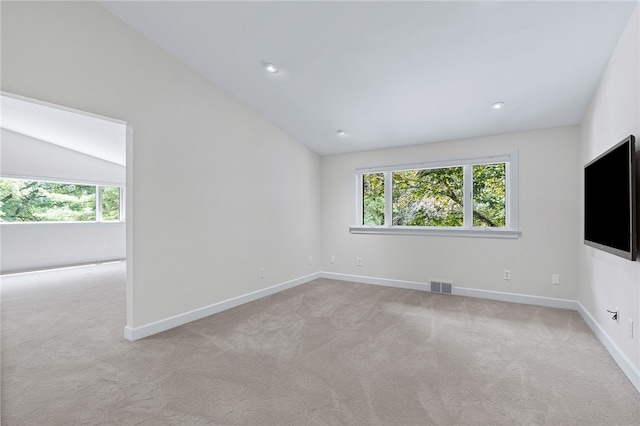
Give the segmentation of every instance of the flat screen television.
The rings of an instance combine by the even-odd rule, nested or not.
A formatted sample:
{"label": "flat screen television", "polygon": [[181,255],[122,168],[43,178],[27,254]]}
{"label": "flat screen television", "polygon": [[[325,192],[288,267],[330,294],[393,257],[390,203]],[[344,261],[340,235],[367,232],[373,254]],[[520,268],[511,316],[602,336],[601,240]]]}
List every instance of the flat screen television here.
{"label": "flat screen television", "polygon": [[622,257],[635,262],[637,254],[636,215],[637,214],[636,197],[636,162],[635,139],[632,134],[584,166],[584,244]]}

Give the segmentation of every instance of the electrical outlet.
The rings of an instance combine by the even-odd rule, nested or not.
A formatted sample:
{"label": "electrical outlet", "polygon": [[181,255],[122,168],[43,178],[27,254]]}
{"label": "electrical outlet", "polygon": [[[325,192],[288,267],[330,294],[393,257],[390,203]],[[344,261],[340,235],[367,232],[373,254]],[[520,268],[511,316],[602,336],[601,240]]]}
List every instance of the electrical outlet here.
{"label": "electrical outlet", "polygon": [[363,263],[362,258],[357,258],[356,262],[357,266],[363,266]]}
{"label": "electrical outlet", "polygon": [[331,256],[330,258],[330,262],[331,264],[335,264],[336,258],[335,256]]}
{"label": "electrical outlet", "polygon": [[633,338],[633,320],[629,318],[628,321],[628,334],[629,338]]}
{"label": "electrical outlet", "polygon": [[560,275],[558,274],[552,274],[552,284],[555,285],[559,285],[560,283]]}
{"label": "electrical outlet", "polygon": [[313,264],[313,257],[309,257],[309,259],[308,264],[311,265]]}
{"label": "electrical outlet", "polygon": [[506,280],[511,280],[511,271],[505,269],[503,273],[503,279]]}
{"label": "electrical outlet", "polygon": [[259,278],[264,278],[264,268],[260,268],[259,271]]}

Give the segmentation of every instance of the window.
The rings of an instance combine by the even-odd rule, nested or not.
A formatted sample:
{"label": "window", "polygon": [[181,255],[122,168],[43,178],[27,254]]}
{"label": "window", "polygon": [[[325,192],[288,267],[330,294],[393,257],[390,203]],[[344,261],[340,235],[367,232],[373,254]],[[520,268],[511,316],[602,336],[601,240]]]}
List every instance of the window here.
{"label": "window", "polygon": [[374,173],[372,174],[364,174],[362,178],[363,184],[363,195],[362,199],[363,205],[363,224],[371,226],[380,225],[384,225],[385,221],[385,208],[384,185],[384,173]]}
{"label": "window", "polygon": [[101,205],[102,221],[120,221],[120,214],[121,210],[120,201],[120,187],[114,186],[106,186],[100,187],[101,191]]}
{"label": "window", "polygon": [[121,221],[121,188],[117,186],[102,186],[29,180],[0,178],[0,222],[75,222],[98,221]]}
{"label": "window", "polygon": [[364,168],[356,170],[357,188],[357,223],[349,229],[353,233],[414,234],[485,236],[513,238],[520,236],[517,227],[517,152],[510,152],[505,154],[396,166]]}

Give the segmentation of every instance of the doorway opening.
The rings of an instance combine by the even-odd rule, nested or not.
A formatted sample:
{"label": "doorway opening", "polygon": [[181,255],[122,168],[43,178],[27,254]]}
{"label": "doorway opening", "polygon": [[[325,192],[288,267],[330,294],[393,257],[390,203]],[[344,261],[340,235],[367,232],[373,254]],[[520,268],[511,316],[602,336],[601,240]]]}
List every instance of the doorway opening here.
{"label": "doorway opening", "polygon": [[131,320],[132,268],[130,257],[132,250],[131,208],[132,198],[131,165],[127,163],[127,153],[131,152],[132,128],[124,121],[5,92],[0,92],[2,119],[0,123],[1,140],[0,149],[0,222],[2,259],[0,265],[0,274],[4,275],[56,268],[126,260],[126,299],[127,325]]}

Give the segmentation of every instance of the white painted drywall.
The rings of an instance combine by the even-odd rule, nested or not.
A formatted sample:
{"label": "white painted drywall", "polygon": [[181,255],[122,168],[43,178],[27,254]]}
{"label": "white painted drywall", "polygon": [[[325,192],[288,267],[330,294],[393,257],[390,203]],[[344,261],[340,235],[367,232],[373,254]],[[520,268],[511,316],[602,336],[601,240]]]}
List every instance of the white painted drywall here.
{"label": "white painted drywall", "polygon": [[[435,280],[453,281],[456,286],[478,289],[568,299],[577,298],[577,257],[575,247],[578,233],[576,217],[577,202],[577,127],[562,128],[431,144],[402,148],[326,157],[322,157],[323,250],[323,270],[329,272],[420,282]],[[361,235],[350,234],[348,227],[354,223],[355,199],[355,168],[382,165],[405,164],[471,155],[479,155],[517,149],[519,157],[519,219],[522,236],[518,239],[499,239],[421,236]],[[551,285],[552,274],[560,274],[560,285]],[[502,274],[505,269],[511,270],[511,280],[505,281]],[[358,257],[363,259],[363,266],[355,266]],[[330,256],[335,256],[336,263],[330,263]]]}
{"label": "white painted drywall", "polygon": [[[2,4],[2,90],[125,121],[133,127],[133,142],[128,146],[127,167],[127,219],[131,227],[131,246],[127,245],[129,306],[127,326],[137,327],[319,271],[320,163],[316,155],[120,21],[94,2],[12,2]],[[263,72],[260,58],[256,58],[256,72]],[[265,270],[264,279],[257,276],[260,268]],[[309,265],[311,255],[317,262]]]}
{"label": "white painted drywall", "polygon": [[[579,300],[603,330],[636,367],[640,370],[640,261],[632,262],[584,245],[583,240],[583,195],[584,188],[583,165],[631,134],[635,135],[637,144],[640,140],[640,6],[637,6],[612,56],[593,99],[580,126],[580,148],[579,153],[580,163],[579,178],[581,195],[578,214],[580,225],[579,248]],[[621,317],[619,323],[612,320],[611,315],[605,310],[619,308]],[[633,339],[628,336],[628,319],[633,319],[635,328]]]}
{"label": "white painted drywall", "polygon": [[125,223],[121,222],[103,223],[57,223],[4,223],[0,225],[1,256],[0,271],[6,273],[90,262],[105,261],[122,259],[126,256],[125,237]]}

